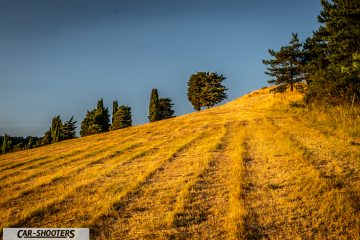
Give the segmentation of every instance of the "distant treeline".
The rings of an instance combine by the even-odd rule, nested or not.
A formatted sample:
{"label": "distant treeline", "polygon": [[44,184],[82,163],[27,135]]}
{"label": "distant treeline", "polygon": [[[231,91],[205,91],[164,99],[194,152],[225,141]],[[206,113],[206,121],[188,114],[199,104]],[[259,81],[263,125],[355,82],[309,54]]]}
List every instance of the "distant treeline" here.
{"label": "distant treeline", "polygon": [[291,91],[296,87],[300,88],[305,91],[305,102],[310,103],[332,105],[350,105],[359,104],[360,100],[360,0],[332,0],[334,1],[320,0],[323,8],[317,20],[321,23],[320,28],[313,33],[313,36],[307,38],[305,42],[300,42],[296,33],[292,33],[292,38],[288,45],[282,47],[277,51],[269,49],[269,53],[273,58],[269,60],[263,60],[263,63],[269,66],[266,73],[274,78],[268,82],[278,86],[272,90],[278,92],[282,92],[289,88]]}
{"label": "distant treeline", "polygon": [[[87,111],[86,115],[81,124],[80,135],[81,137],[89,135],[112,131],[132,126],[132,115],[130,106],[119,105],[117,101],[113,101],[111,119],[109,109],[104,106],[103,99],[98,100],[96,108]],[[11,152],[43,146],[65,140],[76,138],[76,122],[72,116],[68,121],[62,122],[60,115],[53,117],[50,128],[40,137],[29,137],[25,138],[19,137],[11,137],[5,134],[5,136],[0,138],[1,153]],[[221,84],[226,78],[222,75],[216,73],[202,72],[198,72],[192,75],[188,81],[188,91],[187,95],[189,100],[196,110],[200,111],[202,107],[210,107],[220,102],[227,97],[226,92],[227,88]],[[150,95],[149,111],[148,120],[153,122],[175,117],[174,113],[172,100],[169,98],[163,98],[159,97],[158,90],[153,88]]]}
{"label": "distant treeline", "polygon": [[0,139],[1,153],[3,153],[11,151],[16,151],[33,148],[39,145],[39,141],[42,139],[38,137],[33,137],[29,136],[24,138],[25,137],[11,137],[7,135],[4,136],[0,136]]}

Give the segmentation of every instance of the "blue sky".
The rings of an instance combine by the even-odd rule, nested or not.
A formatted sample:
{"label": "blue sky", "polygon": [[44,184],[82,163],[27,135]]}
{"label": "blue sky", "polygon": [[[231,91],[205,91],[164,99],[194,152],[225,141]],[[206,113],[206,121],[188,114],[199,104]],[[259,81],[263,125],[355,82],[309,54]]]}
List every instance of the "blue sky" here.
{"label": "blue sky", "polygon": [[157,88],[161,97],[169,97],[173,100],[176,116],[194,111],[186,96],[187,81],[192,73],[199,71],[211,71],[221,73],[228,78],[223,82],[229,89],[226,102],[235,99],[248,92],[266,85],[268,77],[264,73],[266,67],[262,63],[262,59],[269,59],[268,48],[277,49],[289,42],[292,32],[298,32],[301,40],[311,35],[319,26],[316,19],[321,9],[320,0],[247,0],[223,0],[178,0],[117,0],[0,0],[0,135],[6,133],[12,136],[41,136],[49,127],[53,116],[60,115],[63,120],[68,120],[73,114],[79,125],[88,110],[95,107],[98,99],[102,98],[110,113],[113,99],[132,108],[133,124],[147,123],[149,96],[152,88]]}

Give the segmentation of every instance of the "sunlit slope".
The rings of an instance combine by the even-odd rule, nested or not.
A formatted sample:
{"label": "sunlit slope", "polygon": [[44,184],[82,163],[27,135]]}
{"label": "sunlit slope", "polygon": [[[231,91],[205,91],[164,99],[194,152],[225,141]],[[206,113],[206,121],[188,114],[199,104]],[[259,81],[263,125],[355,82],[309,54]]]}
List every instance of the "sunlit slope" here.
{"label": "sunlit slope", "polygon": [[300,93],[270,94],[267,88],[249,94],[219,107],[158,122],[97,135],[66,141],[35,149],[0,156],[0,219],[1,229],[5,227],[90,227],[92,239],[340,239],[360,239],[360,160],[359,145],[353,144],[345,134],[332,133],[303,119],[296,111],[287,111],[289,101],[300,99]]}

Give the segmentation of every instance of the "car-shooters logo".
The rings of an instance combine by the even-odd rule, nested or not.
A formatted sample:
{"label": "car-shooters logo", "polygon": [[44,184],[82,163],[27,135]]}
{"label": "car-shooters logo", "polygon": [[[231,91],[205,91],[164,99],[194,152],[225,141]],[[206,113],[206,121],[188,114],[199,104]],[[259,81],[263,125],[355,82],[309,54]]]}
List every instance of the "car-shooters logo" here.
{"label": "car-shooters logo", "polygon": [[45,240],[49,239],[54,240],[62,240],[66,239],[79,240],[89,240],[89,228],[4,228],[3,235],[3,240],[13,240],[34,239],[32,240],[38,239]]}

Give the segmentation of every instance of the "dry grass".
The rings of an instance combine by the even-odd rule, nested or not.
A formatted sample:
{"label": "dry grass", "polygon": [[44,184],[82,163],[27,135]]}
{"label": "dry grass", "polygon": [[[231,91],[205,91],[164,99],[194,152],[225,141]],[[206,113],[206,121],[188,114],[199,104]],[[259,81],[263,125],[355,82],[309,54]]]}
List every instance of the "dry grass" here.
{"label": "dry grass", "polygon": [[15,226],[24,227],[91,227],[91,239],[360,239],[360,193],[359,111],[355,108],[346,110],[339,108],[328,112],[301,108],[301,93],[271,94],[266,88],[251,93],[224,105],[204,111],[154,123],[63,142],[36,149],[0,155],[0,228]]}
{"label": "dry grass", "polygon": [[321,107],[317,107],[313,106],[309,109],[305,109],[304,113],[310,121],[311,121],[316,125],[322,127],[323,131],[344,133],[352,137],[356,138],[360,138],[360,107],[358,106],[348,107],[350,106]]}

